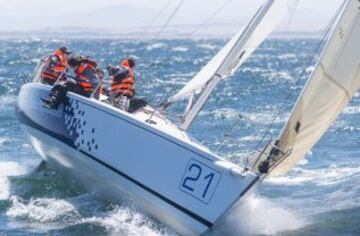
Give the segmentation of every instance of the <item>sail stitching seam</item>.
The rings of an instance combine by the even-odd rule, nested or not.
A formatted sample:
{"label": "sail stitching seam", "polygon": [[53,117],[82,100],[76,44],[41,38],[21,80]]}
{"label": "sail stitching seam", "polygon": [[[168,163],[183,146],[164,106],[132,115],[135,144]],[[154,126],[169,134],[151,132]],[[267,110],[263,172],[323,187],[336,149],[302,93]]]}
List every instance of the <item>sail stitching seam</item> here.
{"label": "sail stitching seam", "polygon": [[319,63],[319,65],[321,68],[323,72],[322,72],[325,77],[326,78],[342,90],[344,91],[349,101],[351,100],[351,97],[349,91],[343,86],[339,83],[332,77],[328,74],[326,72],[325,66],[321,63]]}

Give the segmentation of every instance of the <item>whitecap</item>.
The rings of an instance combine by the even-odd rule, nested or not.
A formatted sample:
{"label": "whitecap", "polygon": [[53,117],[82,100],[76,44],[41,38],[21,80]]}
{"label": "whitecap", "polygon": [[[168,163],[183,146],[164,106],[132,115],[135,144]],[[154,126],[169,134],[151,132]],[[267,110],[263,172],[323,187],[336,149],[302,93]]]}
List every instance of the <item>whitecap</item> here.
{"label": "whitecap", "polygon": [[276,108],[272,109],[274,110],[267,110],[262,112],[256,113],[255,112],[249,113],[242,113],[241,115],[245,117],[255,123],[261,124],[265,124],[265,125],[269,124],[273,122],[276,124],[281,123],[283,123],[288,119],[289,113],[284,113],[279,116],[277,116],[275,120],[274,120],[276,113]]}
{"label": "whitecap", "polygon": [[346,114],[359,114],[360,112],[360,106],[347,106],[344,111],[343,113]]}
{"label": "whitecap", "polygon": [[32,58],[30,61],[36,64],[37,63],[40,61],[40,58]]}
{"label": "whitecap", "polygon": [[54,38],[50,40],[50,42],[55,43],[60,43],[65,44],[67,43],[63,40]]}
{"label": "whitecap", "polygon": [[10,105],[15,104],[16,100],[16,96],[10,95],[4,95],[0,96],[0,108],[4,107],[8,107]]}
{"label": "whitecap", "polygon": [[198,48],[212,50],[217,48],[216,45],[209,44],[203,43],[205,44],[200,44],[197,46]]}
{"label": "whitecap", "polygon": [[302,185],[306,183],[311,183],[319,186],[323,186],[341,183],[342,182],[347,179],[351,176],[356,175],[360,175],[360,166],[356,166],[350,167],[349,166],[343,167],[338,167],[334,165],[328,168],[318,169],[311,169],[311,170],[299,167],[294,168],[292,172],[284,176],[277,177],[273,177],[266,180],[265,181],[272,184],[281,185]]}
{"label": "whitecap", "polygon": [[234,119],[238,118],[240,114],[237,110],[229,108],[219,108],[221,109],[217,109],[213,111],[212,110],[212,114],[217,120],[222,119]]}
{"label": "whitecap", "polygon": [[260,197],[253,194],[249,194],[240,201],[232,212],[226,216],[222,222],[220,222],[218,227],[216,227],[210,235],[274,235],[283,231],[287,231],[296,230],[305,226],[307,222],[290,210],[265,198]]}
{"label": "whitecap", "polygon": [[286,53],[288,54],[283,54],[278,56],[278,59],[284,60],[295,59],[297,58],[297,55],[292,53]]}
{"label": "whitecap", "polygon": [[80,216],[75,207],[69,202],[65,200],[52,198],[46,198],[30,199],[29,201],[25,201],[15,195],[10,198],[11,206],[7,209],[6,214],[8,217],[26,219],[37,222],[44,223],[55,222],[63,220],[67,221],[73,221]]}
{"label": "whitecap", "polygon": [[310,66],[306,68],[305,71],[306,73],[310,73],[314,71],[315,67],[316,66]]}
{"label": "whitecap", "polygon": [[[13,176],[19,176],[28,173],[29,169],[34,169],[32,168],[36,165],[34,161],[35,160],[29,160],[21,164],[16,162],[10,161],[1,161],[0,164],[0,200],[8,200],[11,194],[10,189],[11,189],[10,182],[8,178],[8,177]],[[10,140],[11,139],[3,138],[4,143],[5,142]],[[38,161],[35,162],[38,163]]]}
{"label": "whitecap", "polygon": [[23,165],[18,164],[20,163],[9,161],[2,161],[4,162],[0,162],[0,177],[17,176],[27,173],[27,168]]}
{"label": "whitecap", "polygon": [[0,137],[0,146],[2,146],[2,145],[7,143],[11,141],[9,138],[5,137]]}
{"label": "whitecap", "polygon": [[8,178],[4,177],[0,177],[0,200],[7,200],[10,196],[10,184]]}
{"label": "whitecap", "polygon": [[40,42],[43,40],[39,37],[35,36],[32,36],[28,39],[32,42]]}
{"label": "whitecap", "polygon": [[177,52],[187,52],[189,49],[187,47],[183,47],[179,46],[178,47],[174,47],[170,50]]}
{"label": "whitecap", "polygon": [[253,73],[267,73],[268,71],[268,69],[265,69],[261,67],[245,67],[241,69],[242,74],[243,73],[248,73],[246,72]]}
{"label": "whitecap", "polygon": [[103,216],[99,216],[87,218],[82,219],[78,221],[79,224],[88,223],[92,224],[99,225],[106,228],[106,230],[112,234],[119,235],[125,235],[129,236],[144,235],[154,236],[167,235],[177,235],[169,229],[163,226],[163,227],[160,226],[151,219],[145,215],[129,207],[122,206],[116,208],[112,211],[108,212]]}
{"label": "whitecap", "polygon": [[162,49],[166,47],[166,44],[164,43],[155,43],[151,44],[147,46],[146,45],[146,50],[149,51],[155,50],[158,49]]}

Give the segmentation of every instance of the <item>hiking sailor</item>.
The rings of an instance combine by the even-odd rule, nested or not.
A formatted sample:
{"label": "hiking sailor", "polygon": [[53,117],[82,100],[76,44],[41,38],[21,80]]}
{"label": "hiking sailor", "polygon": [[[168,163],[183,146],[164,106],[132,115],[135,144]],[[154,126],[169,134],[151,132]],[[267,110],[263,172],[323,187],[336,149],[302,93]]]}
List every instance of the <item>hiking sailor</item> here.
{"label": "hiking sailor", "polygon": [[49,56],[44,67],[44,68],[41,73],[41,82],[45,84],[53,85],[57,81],[65,81],[66,79],[66,75],[68,68],[68,59],[72,52],[69,48],[65,47],[61,47],[55,51],[53,55]]}
{"label": "hiking sailor", "polygon": [[134,76],[135,58],[129,57],[118,64],[120,66],[115,66],[108,65],[107,68],[108,73],[111,78],[111,88],[109,100],[114,106],[121,109],[129,112],[133,112],[147,105],[147,103],[145,99],[137,97],[134,97],[135,93],[135,74]]}
{"label": "hiking sailor", "polygon": [[68,62],[70,67],[75,71],[75,77],[68,76],[68,81],[60,83],[54,86],[50,93],[49,98],[47,99],[42,98],[45,107],[53,109],[57,109],[60,104],[63,103],[65,98],[68,91],[73,92],[86,97],[93,97],[98,99],[100,95],[100,87],[101,85],[98,77],[97,68],[97,62],[89,57],[79,56],[70,58]]}

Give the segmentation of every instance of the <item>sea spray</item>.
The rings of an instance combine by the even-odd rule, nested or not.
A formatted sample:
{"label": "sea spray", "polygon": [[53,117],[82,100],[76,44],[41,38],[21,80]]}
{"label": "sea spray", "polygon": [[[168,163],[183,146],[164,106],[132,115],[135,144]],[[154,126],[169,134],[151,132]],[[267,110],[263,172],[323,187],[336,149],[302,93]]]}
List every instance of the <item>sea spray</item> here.
{"label": "sea spray", "polygon": [[86,218],[81,219],[77,224],[88,224],[97,225],[105,228],[107,232],[111,235],[121,235],[134,236],[138,235],[155,236],[173,236],[178,235],[168,228],[158,224],[154,220],[142,213],[134,209],[131,206],[123,205],[121,206],[116,206],[113,210],[105,212],[103,215]]}
{"label": "sea spray", "polygon": [[74,222],[76,218],[80,216],[75,207],[71,203],[67,201],[62,199],[48,198],[43,198],[31,199],[27,201],[17,196],[12,196],[10,199],[11,206],[9,208],[6,212],[6,214],[8,217],[38,222],[40,223],[59,222]]}
{"label": "sea spray", "polygon": [[[10,196],[10,182],[8,178],[10,176],[24,175],[27,171],[25,167],[25,165],[21,165],[18,163],[10,161],[2,161],[4,162],[0,162],[0,200],[7,200]],[[0,146],[2,143],[0,138],[0,140]]]}
{"label": "sea spray", "polygon": [[0,201],[3,200],[7,200],[9,198],[10,194],[10,184],[8,178],[4,177],[0,177]]}
{"label": "sea spray", "polygon": [[250,193],[241,200],[228,215],[227,214],[216,229],[208,235],[256,235],[260,234],[271,235],[284,231],[296,230],[306,225],[305,219],[302,219],[293,212],[263,197]]}

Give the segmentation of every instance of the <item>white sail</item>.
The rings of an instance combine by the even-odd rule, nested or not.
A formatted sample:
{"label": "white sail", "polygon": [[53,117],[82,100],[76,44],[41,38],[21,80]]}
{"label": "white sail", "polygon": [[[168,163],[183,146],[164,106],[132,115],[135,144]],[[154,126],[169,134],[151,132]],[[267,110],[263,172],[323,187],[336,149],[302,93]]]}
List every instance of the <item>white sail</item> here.
{"label": "white sail", "polygon": [[315,145],[337,116],[349,102],[360,86],[360,0],[349,0],[346,4],[343,10],[336,26],[327,44],[315,69],[297,102],[291,115],[288,121],[285,125],[279,138],[279,146],[282,151],[291,151],[290,155],[278,164],[271,173],[272,176],[283,174],[294,166]]}
{"label": "white sail", "polygon": [[264,40],[272,31],[284,17],[296,4],[297,0],[266,0],[252,19],[247,26],[247,27],[241,30],[229,41],[223,49],[219,51],[215,57],[188,83],[176,94],[169,98],[167,102],[172,102],[189,97],[193,94],[203,89],[206,85],[215,75],[219,75],[222,79],[232,75],[236,70],[252,53]]}

